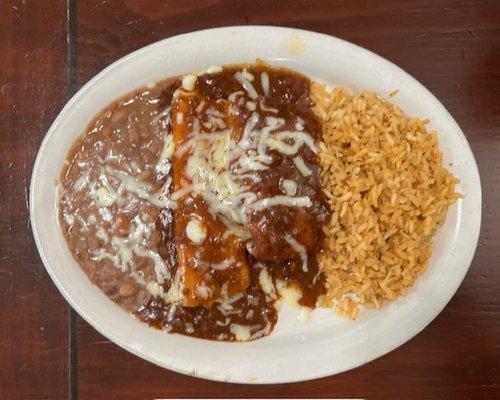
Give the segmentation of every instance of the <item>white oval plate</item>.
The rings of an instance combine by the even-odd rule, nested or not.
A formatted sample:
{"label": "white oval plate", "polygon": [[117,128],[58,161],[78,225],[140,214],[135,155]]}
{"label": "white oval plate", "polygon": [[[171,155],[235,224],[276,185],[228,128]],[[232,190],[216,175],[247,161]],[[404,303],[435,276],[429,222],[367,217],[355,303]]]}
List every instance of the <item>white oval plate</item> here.
{"label": "white oval plate", "polygon": [[[250,26],[222,28],[195,32],[166,39],[139,50],[117,61],[88,82],[67,104],[56,119],[43,141],[34,166],[30,193],[31,221],[37,246],[47,271],[64,297],[83,318],[102,334],[123,348],[160,366],[176,371],[214,380],[248,383],[278,383],[306,380],[334,374],[353,368],[383,355],[406,342],[433,320],[449,301],[463,280],[476,248],[480,226],[481,208],[481,190],[477,166],[467,141],[458,125],[438,100],[416,80],[392,63],[362,48],[331,36],[288,28]],[[294,69],[311,77],[335,85],[343,85],[353,90],[373,91],[384,97],[397,88],[400,93],[391,100],[399,105],[410,115],[430,118],[430,127],[438,132],[440,145],[446,164],[461,181],[458,190],[466,195],[449,209],[446,221],[435,239],[430,268],[409,291],[407,296],[386,304],[379,311],[363,310],[356,322],[335,318],[331,310],[316,310],[307,324],[299,324],[294,310],[284,307],[274,332],[269,336],[253,342],[243,343],[212,342],[163,332],[148,327],[131,317],[106,297],[86,276],[71,256],[58,223],[56,209],[56,181],[70,146],[96,114],[110,102],[136,88],[167,77],[183,74],[210,66],[241,62],[253,62],[257,58]]]}

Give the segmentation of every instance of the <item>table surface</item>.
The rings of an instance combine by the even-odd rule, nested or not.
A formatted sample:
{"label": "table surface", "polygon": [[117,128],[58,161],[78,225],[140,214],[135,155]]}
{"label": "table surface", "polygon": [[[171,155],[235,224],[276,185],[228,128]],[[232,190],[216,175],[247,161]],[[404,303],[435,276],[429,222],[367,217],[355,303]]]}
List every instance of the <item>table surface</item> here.
{"label": "table surface", "polygon": [[[309,397],[361,397],[373,399],[487,399],[500,398],[500,274],[498,268],[500,257],[500,1],[385,1],[381,2],[329,1],[261,1],[207,0],[180,1],[142,0],[102,1],[47,0],[17,1],[2,0],[0,6],[0,292],[0,399],[129,399],[171,397]],[[31,233],[27,200],[31,171],[36,153],[46,131],[64,104],[83,84],[104,67],[128,53],[163,38],[203,28],[244,24],[261,24],[291,26],[330,34],[358,44],[383,56],[405,69],[431,90],[456,119],[467,137],[478,162],[483,188],[483,224],[477,252],[463,284],[445,310],[419,335],[393,352],[357,369],[332,377],[300,383],[268,386],[237,385],[207,381],[164,370],[129,354],[101,336],[70,309],[50,280],[38,255]]]}

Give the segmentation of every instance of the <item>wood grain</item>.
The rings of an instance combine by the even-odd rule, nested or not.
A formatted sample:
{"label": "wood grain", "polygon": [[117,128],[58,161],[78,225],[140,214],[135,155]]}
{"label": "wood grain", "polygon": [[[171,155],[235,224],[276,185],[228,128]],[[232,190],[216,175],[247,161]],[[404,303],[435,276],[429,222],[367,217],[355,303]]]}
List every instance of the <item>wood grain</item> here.
{"label": "wood grain", "polygon": [[66,3],[46,0],[26,4],[22,2],[0,2],[0,123],[0,305],[0,399],[59,399],[68,398],[68,332],[67,327],[68,307],[51,282],[39,258],[31,233],[28,209],[28,196],[30,177],[35,155],[46,131],[66,100]]}
{"label": "wood grain", "polygon": [[[67,85],[66,70],[80,87],[105,66],[126,54],[152,42],[177,34],[210,27],[247,24],[270,24],[303,28],[338,36],[374,51],[394,62],[413,75],[431,90],[451,112],[466,134],[479,165],[483,188],[483,225],[478,249],[466,279],[449,305],[424,331],[399,349],[360,368],[332,377],[296,384],[257,386],[217,383],[177,374],[154,366],[122,350],[105,339],[78,317],[74,339],[77,346],[72,351],[73,399],[130,399],[162,397],[363,397],[371,399],[487,399],[500,398],[500,298],[500,242],[500,3],[496,1],[387,1],[383,2],[311,1],[253,1],[209,0],[187,1],[136,0],[72,2],[68,23],[70,35],[70,58],[65,60],[66,11],[64,2],[33,2],[29,10],[15,11],[16,2],[0,5],[0,41],[3,51],[0,61],[0,143],[2,153],[0,173],[0,212],[8,218],[0,223],[0,311],[0,398],[63,398],[69,396],[68,371],[67,308],[43,270],[28,232],[25,192],[34,155],[46,129],[64,101]],[[45,328],[43,335],[37,330],[42,323]]]}
{"label": "wood grain", "polygon": [[500,53],[498,49],[500,8],[493,3],[437,2],[382,2],[378,5],[327,1],[282,2],[270,1],[245,2],[225,1],[172,2],[150,1],[123,1],[80,4],[78,11],[78,40],[77,79],[81,85],[105,65],[134,50],[154,41],[176,34],[209,27],[239,24],[270,24],[291,26],[328,33],[355,42],[388,58],[411,73],[428,86],[454,115],[468,136],[479,162],[485,188],[485,222],[479,250],[470,272],[456,297],[441,315],[421,334],[404,346],[388,355],[359,369],[334,377],[298,384],[271,386],[252,386],[224,384],[198,380],[162,370],[126,353],[109,343],[83,322],[79,323],[78,334],[79,367],[78,372],[80,398],[94,398],[96,387],[102,388],[102,398],[113,395],[121,398],[187,396],[339,396],[378,398],[404,397],[409,398],[490,398],[498,389],[499,372],[496,364],[500,353],[494,341],[500,329],[498,292],[500,283],[494,260],[500,249],[490,231],[498,233],[499,219],[497,202],[500,198],[491,187],[499,188],[498,174],[488,173],[493,168],[498,168],[492,145],[499,146],[500,141],[494,130],[500,125],[498,98],[491,89],[500,90]]}

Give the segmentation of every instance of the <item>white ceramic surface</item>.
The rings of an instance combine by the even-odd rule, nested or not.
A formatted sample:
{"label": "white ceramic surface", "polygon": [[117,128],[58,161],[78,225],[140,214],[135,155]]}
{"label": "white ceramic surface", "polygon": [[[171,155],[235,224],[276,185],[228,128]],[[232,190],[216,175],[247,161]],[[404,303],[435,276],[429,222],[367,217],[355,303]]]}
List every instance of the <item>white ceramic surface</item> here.
{"label": "white ceramic surface", "polygon": [[[285,28],[248,26],[223,28],[201,31],[166,39],[134,52],[111,65],[86,84],[65,106],[45,137],[36,160],[31,183],[30,202],[33,231],[40,254],[46,268],[59,290],[76,311],[99,332],[117,344],[140,357],[171,370],[215,380],[252,383],[276,383],[305,380],[338,373],[353,368],[389,352],[407,341],[432,321],[448,302],[462,281],[473,257],[479,235],[481,208],[481,189],[476,163],[462,131],[447,111],[433,95],[412,77],[386,60],[362,48],[336,38],[311,32]],[[239,62],[253,62],[256,58],[289,67],[331,84],[341,84],[353,90],[372,90],[385,98],[393,89],[399,89],[399,94],[392,99],[409,114],[430,118],[430,127],[437,130],[441,149],[454,174],[462,180],[457,189],[466,195],[449,209],[446,222],[437,235],[430,268],[409,291],[407,296],[386,304],[381,311],[364,310],[356,321],[337,319],[330,310],[316,310],[307,324],[303,325],[297,321],[295,311],[284,306],[275,330],[269,337],[247,343],[231,343],[213,342],[171,334],[149,328],[129,316],[92,285],[72,257],[66,245],[56,217],[56,180],[70,146],[97,112],[114,99],[150,82],[215,65]]]}

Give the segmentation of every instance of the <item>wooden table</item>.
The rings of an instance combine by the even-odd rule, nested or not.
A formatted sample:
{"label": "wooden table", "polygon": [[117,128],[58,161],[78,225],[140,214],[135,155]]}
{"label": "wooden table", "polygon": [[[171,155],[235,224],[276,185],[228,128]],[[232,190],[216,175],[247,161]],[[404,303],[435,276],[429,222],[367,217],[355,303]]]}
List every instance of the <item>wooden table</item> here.
{"label": "wooden table", "polygon": [[[0,4],[0,379],[0,399],[145,399],[157,397],[217,397],[263,396],[363,397],[373,399],[487,399],[500,398],[500,115],[500,1],[386,1],[376,2],[195,0],[189,1],[131,0],[113,1],[36,0],[18,1],[2,0]],[[483,187],[483,225],[478,249],[467,277],[450,304],[422,333],[395,351],[358,369],[332,377],[303,383],[268,386],[252,386],[217,383],[185,376],[156,367],[122,350],[101,336],[72,311],[49,279],[35,248],[28,216],[28,189],[33,161],[43,136],[66,101],[86,82],[102,68],[126,54],[152,42],[177,34],[209,27],[242,24],[264,24],[290,26],[331,34],[351,41],[378,53],[402,67],[429,88],[451,112],[466,134],[479,165]]]}

